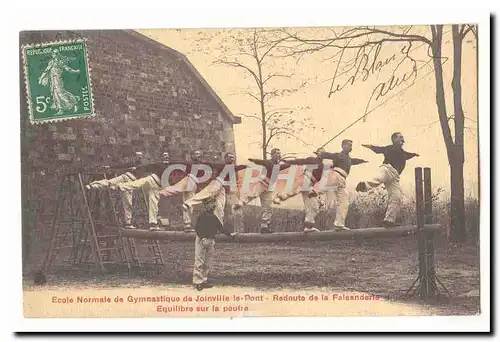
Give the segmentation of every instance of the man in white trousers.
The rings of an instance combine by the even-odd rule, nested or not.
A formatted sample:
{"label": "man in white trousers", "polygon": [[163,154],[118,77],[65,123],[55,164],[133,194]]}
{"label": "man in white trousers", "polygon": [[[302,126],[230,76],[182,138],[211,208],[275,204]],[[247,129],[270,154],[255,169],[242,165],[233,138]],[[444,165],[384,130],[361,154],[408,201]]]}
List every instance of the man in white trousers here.
{"label": "man in white trousers", "polygon": [[225,164],[211,164],[212,172],[208,185],[189,199],[184,202],[183,207],[185,212],[192,211],[194,206],[202,204],[208,199],[215,198],[215,215],[220,218],[223,224],[228,220],[233,226],[233,230],[240,233],[242,228],[240,223],[242,222],[241,211],[234,210],[233,207],[237,200],[237,172],[248,167],[245,165],[235,165],[235,157],[233,153],[227,152],[224,157]]}
{"label": "man in white trousers", "polygon": [[[185,166],[186,168],[183,172],[184,177],[179,181],[174,184],[170,184],[162,189],[159,193],[163,196],[168,197],[178,194],[182,194],[182,201],[183,203],[193,197],[197,191],[199,186],[198,181],[203,175],[203,170],[197,170],[196,174],[191,173],[193,165],[204,165],[208,164],[201,161],[202,153],[198,150],[191,152],[191,162],[175,163]],[[191,225],[193,213],[191,209],[187,211],[183,211],[183,226],[185,232],[194,232]]]}
{"label": "man in white trousers", "polygon": [[273,204],[280,204],[284,201],[301,193],[303,202],[305,215],[304,222],[304,232],[317,232],[320,230],[315,227],[315,219],[319,210],[318,202],[317,199],[309,196],[312,186],[318,182],[322,177],[325,166],[318,154],[324,150],[319,150],[315,153],[319,156],[313,157],[292,159],[287,161],[288,164],[305,166],[303,172],[297,176],[290,191],[279,193],[273,200]]}
{"label": "man in white trousers", "polygon": [[[118,184],[134,181],[143,176],[144,176],[144,170],[140,169],[138,171],[137,167],[146,165],[147,161],[142,152],[136,152],[135,157],[135,162],[126,164],[110,166],[104,166],[105,169],[118,170],[124,171],[115,177],[110,179],[104,179],[92,182],[86,185],[87,190],[101,190],[108,189],[116,190]],[[133,191],[120,191],[122,202],[124,217],[125,228],[130,229],[136,228],[132,224],[132,213]]]}
{"label": "man in white trousers", "polygon": [[216,202],[220,201],[219,197],[224,196],[224,190],[216,195],[218,196],[206,198],[204,202],[205,206],[205,210],[198,218],[195,229],[196,230],[195,249],[195,257],[193,271],[193,286],[199,291],[204,289],[213,287],[212,283],[208,281],[208,277],[211,267],[215,244],[215,237],[218,232],[222,233],[230,237],[234,237],[236,233],[232,233],[224,228],[223,223],[223,210],[221,211],[221,207],[216,205]]}
{"label": "man in white trousers", "polygon": [[402,146],[405,142],[404,137],[401,132],[396,132],[391,135],[392,144],[385,146],[377,146],[365,144],[361,146],[371,149],[375,153],[384,155],[384,159],[383,164],[379,167],[378,174],[369,180],[357,183],[356,191],[365,192],[382,184],[384,184],[388,194],[388,205],[382,225],[386,227],[390,227],[397,226],[395,221],[400,209],[402,195],[402,191],[399,182],[400,176],[406,165],[406,160],[420,156],[417,154],[404,151]]}
{"label": "man in white trousers", "polygon": [[[115,186],[124,193],[128,193],[137,190],[141,190],[146,199],[147,203],[149,227],[151,231],[161,230],[158,224],[158,212],[159,192],[161,189],[161,178],[164,171],[170,163],[170,157],[168,153],[163,153],[162,157],[162,161],[158,162],[139,166],[131,172],[142,173],[144,176],[135,180],[123,183],[120,183]],[[131,225],[128,225],[124,228],[131,229],[136,228]]]}
{"label": "man in white trousers", "polygon": [[349,209],[348,193],[346,187],[346,180],[350,172],[351,166],[367,163],[368,161],[362,159],[349,157],[352,150],[352,140],[348,139],[344,139],[341,143],[342,150],[337,153],[331,153],[322,151],[317,155],[321,159],[328,159],[332,160],[333,166],[323,177],[321,181],[316,182],[308,196],[315,197],[322,193],[326,193],[326,206],[328,210],[335,208],[334,230],[350,230],[345,225],[345,220]]}
{"label": "man in white trousers", "polygon": [[272,217],[271,207],[273,199],[273,191],[269,190],[270,181],[274,171],[276,168],[276,172],[284,170],[290,167],[290,165],[286,163],[281,163],[281,151],[277,148],[273,148],[271,151],[271,159],[267,160],[253,159],[249,158],[248,160],[256,164],[264,167],[266,172],[265,177],[261,178],[258,182],[253,183],[248,186],[244,183],[243,190],[240,194],[240,198],[237,204],[233,206],[233,210],[239,210],[244,205],[256,198],[259,197],[261,202],[261,207],[263,208],[261,216],[260,233],[272,233],[274,232],[270,225]]}

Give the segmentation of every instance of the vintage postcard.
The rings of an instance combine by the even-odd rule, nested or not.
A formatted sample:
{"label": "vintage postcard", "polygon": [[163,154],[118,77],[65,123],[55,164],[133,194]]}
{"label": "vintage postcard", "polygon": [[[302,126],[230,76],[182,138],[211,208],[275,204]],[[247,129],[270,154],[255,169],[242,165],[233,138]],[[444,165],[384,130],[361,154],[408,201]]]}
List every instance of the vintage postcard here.
{"label": "vintage postcard", "polygon": [[480,180],[478,92],[478,52],[480,25],[472,21],[453,24],[307,27],[78,30],[21,31],[19,37],[21,113],[23,309],[24,318],[180,318],[466,316],[481,316],[480,245],[485,243],[480,232]]}

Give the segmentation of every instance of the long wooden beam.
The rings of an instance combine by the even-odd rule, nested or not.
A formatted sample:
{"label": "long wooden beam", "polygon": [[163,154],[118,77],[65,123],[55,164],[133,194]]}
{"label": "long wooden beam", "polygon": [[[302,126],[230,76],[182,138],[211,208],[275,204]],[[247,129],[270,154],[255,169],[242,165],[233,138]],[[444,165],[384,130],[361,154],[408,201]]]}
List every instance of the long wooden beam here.
{"label": "long wooden beam", "polygon": [[[393,237],[403,237],[417,233],[417,227],[413,225],[406,225],[390,228],[381,228],[383,227],[354,229],[346,231],[338,231],[330,230],[306,233],[302,232],[277,232],[272,234],[250,233],[242,233],[233,238],[221,234],[216,236],[216,240],[220,242],[259,243],[281,242],[292,241],[317,241],[340,240],[350,240],[356,238],[368,238],[366,239]],[[152,231],[136,229],[121,229],[122,236],[126,237],[149,240],[176,241],[194,241],[195,237],[195,233],[187,233],[180,231]],[[437,232],[441,230],[441,226],[437,224],[426,224],[423,229],[429,231]]]}

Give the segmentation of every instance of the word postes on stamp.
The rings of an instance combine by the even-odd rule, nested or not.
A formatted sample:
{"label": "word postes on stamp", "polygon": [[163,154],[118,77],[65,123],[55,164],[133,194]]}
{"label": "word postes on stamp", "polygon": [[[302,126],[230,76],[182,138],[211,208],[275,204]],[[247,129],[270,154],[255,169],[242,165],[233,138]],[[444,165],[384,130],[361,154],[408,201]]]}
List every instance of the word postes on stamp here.
{"label": "word postes on stamp", "polygon": [[85,40],[78,40],[55,42],[22,46],[24,75],[26,84],[26,98],[30,115],[30,122],[35,124],[77,118],[89,117],[94,115],[93,95],[92,91],[87,52]]}

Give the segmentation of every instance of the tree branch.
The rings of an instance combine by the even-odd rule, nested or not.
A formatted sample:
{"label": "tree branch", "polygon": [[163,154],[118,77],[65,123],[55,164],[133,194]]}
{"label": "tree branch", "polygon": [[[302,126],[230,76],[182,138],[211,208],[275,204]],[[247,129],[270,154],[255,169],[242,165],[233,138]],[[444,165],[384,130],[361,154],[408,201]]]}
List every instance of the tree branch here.
{"label": "tree branch", "polygon": [[286,39],[280,39],[271,44],[271,45],[262,55],[259,60],[259,62],[262,62],[267,55],[279,44],[285,40]]}
{"label": "tree branch", "polygon": [[290,78],[294,75],[293,74],[289,75],[285,75],[277,73],[272,73],[274,74],[271,74],[262,82],[263,86],[266,82],[275,77],[281,77]]}
{"label": "tree branch", "polygon": [[421,41],[427,43],[428,45],[432,44],[431,40],[423,36],[419,35],[409,35],[406,33],[401,34],[393,33],[389,31],[382,30],[373,28],[374,29],[368,29],[369,31],[377,33],[384,34],[389,36],[403,38],[407,38],[416,41]]}
{"label": "tree branch", "polygon": [[251,97],[256,100],[256,101],[260,103],[261,102],[259,98],[253,94],[249,92],[246,92],[245,95],[247,95]]}
{"label": "tree branch", "polygon": [[250,115],[241,113],[237,114],[247,118],[253,118],[259,120],[261,123],[262,121],[261,117],[254,115]]}
{"label": "tree branch", "polygon": [[279,130],[283,128],[277,128],[275,132],[271,134],[266,144],[267,145],[268,145],[272,138],[280,136],[280,135],[289,136],[303,143],[304,145],[309,146],[310,144],[306,142],[302,139],[296,135],[294,133],[287,130]]}
{"label": "tree branch", "polygon": [[475,30],[474,25],[467,25],[467,28],[466,30],[465,27],[466,25],[463,25],[463,30],[461,32],[461,36],[463,40],[468,33],[468,32],[472,32],[474,35],[477,40],[477,34]]}
{"label": "tree branch", "polygon": [[219,60],[213,63],[218,64],[223,64],[228,65],[234,67],[241,68],[245,70],[251,74],[254,78],[259,88],[261,87],[260,80],[254,71],[247,66],[235,61],[233,61]]}

